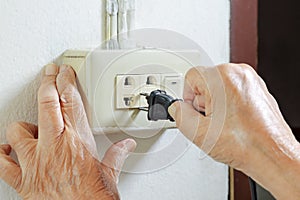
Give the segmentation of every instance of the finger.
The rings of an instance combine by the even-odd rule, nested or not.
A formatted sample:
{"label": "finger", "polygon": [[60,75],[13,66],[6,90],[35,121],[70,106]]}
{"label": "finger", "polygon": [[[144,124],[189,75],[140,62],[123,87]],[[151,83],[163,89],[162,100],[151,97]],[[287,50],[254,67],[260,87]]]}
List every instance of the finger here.
{"label": "finger", "polygon": [[21,169],[9,155],[11,148],[9,145],[0,145],[0,178],[2,179],[13,188],[17,189],[17,186],[20,185],[21,181]]}
{"label": "finger", "polygon": [[86,147],[93,155],[97,157],[97,153],[96,144],[92,133],[90,129],[88,121],[82,100],[77,88],[76,81],[76,76],[74,71],[71,66],[63,65],[59,69],[59,73],[57,76],[56,84],[61,103],[62,114],[66,124],[70,124],[77,132],[84,143]]}
{"label": "finger", "polygon": [[[83,125],[89,124],[88,123],[81,97],[77,89],[75,72],[73,70],[70,66],[62,65],[59,69],[59,74],[57,75],[56,86],[57,84],[57,89],[61,103],[61,106],[63,117],[68,119],[64,119],[69,121],[74,128],[79,128]],[[84,130],[88,127],[83,127]],[[78,125],[77,122],[81,122]]]}
{"label": "finger", "polygon": [[205,112],[205,96],[203,95],[196,95],[193,101],[193,107],[199,112]]}
{"label": "finger", "polygon": [[203,74],[204,74],[205,69],[204,67],[200,67],[194,68],[196,67],[192,68],[187,72],[187,73],[185,77],[184,94],[183,95],[185,102],[190,103],[192,103],[196,95],[204,95],[207,87],[205,81]]}
{"label": "finger", "polygon": [[113,145],[109,148],[105,154],[104,159],[103,157],[102,163],[111,169],[111,173],[112,177],[117,184],[119,176],[119,175],[123,165],[129,154],[135,150],[136,146],[136,142],[132,139],[126,139],[124,140],[119,142]]}
{"label": "finger", "polygon": [[186,75],[184,88],[184,92],[183,96],[186,103],[192,104],[197,111],[204,112],[205,112],[206,117],[212,113],[211,102],[211,93],[213,89],[213,85],[211,80],[216,76],[215,70],[217,72],[216,68],[208,67],[196,67],[198,68],[193,68],[188,71]]}
{"label": "finger", "polygon": [[27,156],[26,153],[26,144],[27,144],[37,137],[37,127],[34,125],[23,122],[19,122],[9,125],[9,126],[7,130],[6,135],[7,140],[10,145],[15,151],[19,159],[21,160],[25,157]]}
{"label": "finger", "polygon": [[178,101],[174,103],[170,106],[168,110],[170,115],[173,117],[176,122],[176,125],[179,129],[189,140],[194,142],[196,145],[200,146],[202,143],[207,132],[209,124],[210,123],[209,118],[207,118],[195,110],[193,106],[187,103]]}
{"label": "finger", "polygon": [[2,144],[4,145],[0,145],[0,154],[2,154],[9,155],[10,154],[12,149],[10,145],[6,144]]}
{"label": "finger", "polygon": [[55,64],[51,64],[46,66],[45,73],[41,85],[39,89],[38,98],[38,110],[39,116],[38,114],[39,136],[39,142],[46,144],[51,144],[56,141],[59,136],[60,136],[64,129],[64,124],[61,112],[60,102],[59,101],[59,96],[56,87],[56,76],[58,72],[58,68]]}

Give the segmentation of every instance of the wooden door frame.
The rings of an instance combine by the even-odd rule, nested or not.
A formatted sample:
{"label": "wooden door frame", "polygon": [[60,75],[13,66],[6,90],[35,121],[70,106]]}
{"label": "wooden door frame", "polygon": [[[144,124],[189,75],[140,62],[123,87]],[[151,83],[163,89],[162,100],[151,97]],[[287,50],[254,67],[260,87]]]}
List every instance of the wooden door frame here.
{"label": "wooden door frame", "polygon": [[231,16],[230,45],[231,51],[230,58],[231,62],[238,63],[246,63],[250,65],[257,70],[257,64],[258,56],[257,52],[258,48],[258,0],[231,0]]}
{"label": "wooden door frame", "polygon": [[[250,65],[257,70],[258,58],[258,0],[231,0],[231,12],[230,49],[230,62],[237,63],[245,63]],[[250,200],[251,198],[250,188],[247,176],[240,172],[235,170],[230,169],[230,199],[241,200]]]}
{"label": "wooden door frame", "polygon": [[[231,0],[231,20],[230,27],[231,25],[230,36],[230,62],[237,63],[246,63],[250,65],[257,70],[258,66],[258,4],[258,0]],[[250,200],[251,198],[250,188],[248,178],[242,173],[238,171],[230,169],[230,192],[231,194],[230,199],[241,200]],[[293,127],[292,129],[295,136],[300,142],[300,127]]]}

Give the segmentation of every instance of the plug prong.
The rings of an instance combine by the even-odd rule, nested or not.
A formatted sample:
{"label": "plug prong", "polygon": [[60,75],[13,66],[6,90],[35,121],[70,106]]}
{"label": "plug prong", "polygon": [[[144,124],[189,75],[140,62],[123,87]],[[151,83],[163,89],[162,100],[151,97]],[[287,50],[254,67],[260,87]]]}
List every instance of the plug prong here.
{"label": "plug prong", "polygon": [[148,112],[149,111],[148,108],[144,107],[139,107],[138,109],[142,111],[144,111]]}
{"label": "plug prong", "polygon": [[147,93],[140,93],[141,96],[144,96],[149,97],[149,94]]}

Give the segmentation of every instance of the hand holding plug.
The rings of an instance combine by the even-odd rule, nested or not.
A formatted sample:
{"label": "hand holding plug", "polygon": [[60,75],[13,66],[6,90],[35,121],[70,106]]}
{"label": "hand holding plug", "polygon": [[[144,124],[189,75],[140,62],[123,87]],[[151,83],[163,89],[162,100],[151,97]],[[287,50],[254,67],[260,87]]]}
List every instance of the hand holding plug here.
{"label": "hand holding plug", "polygon": [[168,110],[170,114],[175,120],[177,126],[184,135],[209,155],[217,161],[227,164],[232,167],[245,173],[267,189],[278,199],[300,199],[300,189],[299,185],[300,177],[300,145],[295,138],[291,130],[285,121],[281,113],[277,102],[269,92],[264,81],[260,78],[252,67],[244,64],[224,64],[214,67],[198,67],[190,69],[185,77],[184,98],[184,102],[176,102],[171,105]]}
{"label": "hand holding plug", "polygon": [[177,101],[181,101],[180,99],[176,99],[166,93],[166,91],[160,90],[154,90],[149,94],[145,93],[141,93],[140,95],[145,96],[147,100],[148,106],[148,107],[149,108],[145,109],[140,108],[140,109],[148,112],[148,120],[152,121],[163,120],[169,120],[172,122],[174,122],[174,120],[168,112],[168,108],[175,102]]}

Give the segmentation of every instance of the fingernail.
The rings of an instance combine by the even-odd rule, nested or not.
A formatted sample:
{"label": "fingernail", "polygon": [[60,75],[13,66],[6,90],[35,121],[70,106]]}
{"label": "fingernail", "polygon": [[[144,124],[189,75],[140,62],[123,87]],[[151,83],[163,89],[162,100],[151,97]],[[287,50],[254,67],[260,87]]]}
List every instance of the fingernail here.
{"label": "fingernail", "polygon": [[137,144],[136,143],[133,139],[127,139],[122,142],[118,144],[117,144],[120,148],[124,148],[125,147],[128,152],[133,152],[135,149]]}
{"label": "fingernail", "polygon": [[170,115],[174,118],[175,116],[176,110],[176,106],[174,102],[170,107],[169,105],[168,111]]}
{"label": "fingernail", "polygon": [[54,64],[48,64],[46,67],[45,74],[46,76],[50,76],[57,75],[57,70],[58,72],[57,66]]}
{"label": "fingernail", "polygon": [[64,64],[65,65],[61,65],[60,68],[60,73],[65,71],[68,67],[68,66]]}

